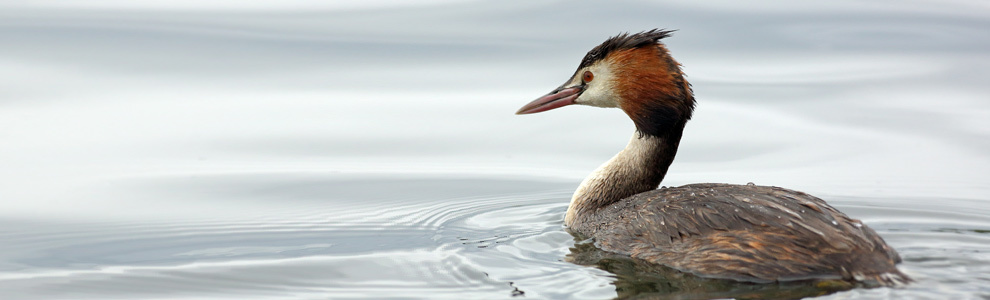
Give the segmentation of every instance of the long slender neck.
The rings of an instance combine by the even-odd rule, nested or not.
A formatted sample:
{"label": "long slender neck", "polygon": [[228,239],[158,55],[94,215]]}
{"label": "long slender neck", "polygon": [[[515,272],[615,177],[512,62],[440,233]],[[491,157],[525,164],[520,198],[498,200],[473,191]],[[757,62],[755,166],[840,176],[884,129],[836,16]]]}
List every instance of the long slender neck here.
{"label": "long slender neck", "polygon": [[602,165],[584,180],[573,196],[565,218],[565,225],[570,226],[580,217],[634,195],[655,189],[659,186],[675,156],[683,128],[683,123],[678,127],[661,136],[651,135],[638,132],[634,134],[626,147],[611,159]]}

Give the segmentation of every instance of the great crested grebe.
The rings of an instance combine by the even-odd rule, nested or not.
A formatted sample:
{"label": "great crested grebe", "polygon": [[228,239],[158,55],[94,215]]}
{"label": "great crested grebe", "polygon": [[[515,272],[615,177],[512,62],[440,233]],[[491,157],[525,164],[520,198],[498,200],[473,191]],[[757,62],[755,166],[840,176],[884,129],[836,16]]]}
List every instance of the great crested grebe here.
{"label": "great crested grebe", "polygon": [[622,34],[608,39],[588,52],[571,78],[560,87],[522,107],[516,114],[537,113],[573,104],[621,108],[635,123],[636,130],[626,148],[587,177],[573,195],[563,223],[571,230],[582,236],[593,238],[599,248],[705,277],[754,282],[810,280],[838,280],[875,285],[892,285],[911,281],[895,267],[901,258],[877,233],[858,220],[849,218],[820,199],[804,193],[777,187],[704,183],[657,189],[675,156],[686,122],[691,118],[695,103],[690,86],[677,63],[660,40],[670,35],[671,31],[655,29],[634,34]]}

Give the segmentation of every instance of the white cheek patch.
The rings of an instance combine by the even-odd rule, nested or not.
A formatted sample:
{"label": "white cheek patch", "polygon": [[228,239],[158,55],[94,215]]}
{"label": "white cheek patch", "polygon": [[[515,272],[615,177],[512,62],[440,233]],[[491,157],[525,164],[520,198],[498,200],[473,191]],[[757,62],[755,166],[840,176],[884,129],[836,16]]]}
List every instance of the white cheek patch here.
{"label": "white cheek patch", "polygon": [[587,84],[585,91],[575,100],[575,103],[585,105],[600,107],[618,107],[618,99],[612,88],[614,76],[609,68],[603,63],[596,63],[583,70],[579,71],[575,77],[575,84],[586,70],[591,71],[594,76],[593,80]]}

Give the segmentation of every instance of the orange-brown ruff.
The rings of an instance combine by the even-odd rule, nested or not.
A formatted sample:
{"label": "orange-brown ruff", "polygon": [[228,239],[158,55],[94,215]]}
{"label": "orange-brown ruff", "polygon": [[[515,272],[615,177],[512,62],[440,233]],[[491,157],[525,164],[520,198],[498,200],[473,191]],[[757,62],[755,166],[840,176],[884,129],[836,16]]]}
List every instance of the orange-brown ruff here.
{"label": "orange-brown ruff", "polygon": [[651,30],[635,34],[623,34],[610,38],[587,54],[572,77],[565,84],[521,108],[517,114],[535,113],[573,104],[620,108],[632,119],[637,129],[626,148],[586,178],[574,195],[565,218],[565,224],[576,234],[592,238],[601,249],[664,265],[705,277],[761,282],[805,280],[842,280],[873,285],[891,285],[911,281],[894,266],[901,261],[898,254],[874,231],[858,220],[849,218],[820,199],[804,193],[777,187],[707,183],[657,189],[674,157],[685,125],[693,113],[694,98],[677,62],[672,59],[660,39],[668,37],[671,31]]}

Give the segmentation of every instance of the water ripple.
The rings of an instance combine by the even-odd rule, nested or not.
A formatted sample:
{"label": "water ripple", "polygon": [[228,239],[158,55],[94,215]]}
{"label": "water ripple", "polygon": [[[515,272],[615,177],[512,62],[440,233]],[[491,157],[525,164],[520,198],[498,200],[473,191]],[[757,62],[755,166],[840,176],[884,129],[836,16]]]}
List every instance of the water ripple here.
{"label": "water ripple", "polygon": [[[412,294],[435,299],[486,298],[611,298],[618,289],[642,288],[642,282],[633,282],[599,268],[569,262],[576,251],[574,239],[561,226],[573,182],[492,177],[392,175],[361,179],[317,174],[286,176],[231,174],[179,184],[169,178],[153,178],[136,185],[160,195],[154,188],[176,191],[185,199],[210,199],[210,203],[232,203],[229,210],[249,202],[265,207],[275,202],[279,208],[259,217],[225,216],[220,208],[217,217],[123,223],[38,224],[8,220],[0,238],[7,245],[0,249],[4,264],[0,266],[0,285],[7,295],[38,295],[51,299],[186,297],[237,298],[322,298],[360,298],[373,290],[375,297],[407,297]],[[966,206],[968,200],[938,199],[907,199],[916,205],[900,209],[885,199],[833,197],[832,203],[855,217],[860,217],[884,236],[905,258],[902,268],[920,282],[900,291],[851,290],[830,297],[883,298],[904,293],[915,295],[930,293],[942,286],[986,282],[990,267],[990,218],[980,212],[953,208]],[[367,187],[399,191],[388,196]],[[956,293],[981,293],[980,287]],[[361,202],[364,197],[379,197],[379,201]],[[711,295],[731,295],[714,290]],[[256,193],[231,188],[239,186]],[[959,277],[960,272],[976,276]]]}

